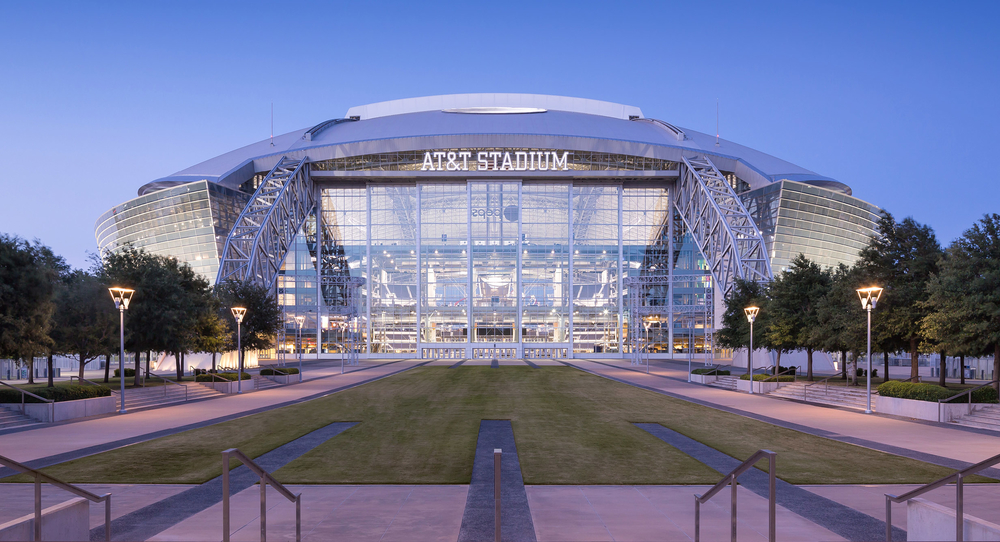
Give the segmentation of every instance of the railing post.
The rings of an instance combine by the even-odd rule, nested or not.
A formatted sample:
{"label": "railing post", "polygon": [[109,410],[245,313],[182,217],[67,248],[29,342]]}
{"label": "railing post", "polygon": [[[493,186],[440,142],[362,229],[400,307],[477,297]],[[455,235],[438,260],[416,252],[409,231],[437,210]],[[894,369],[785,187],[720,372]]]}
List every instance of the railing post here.
{"label": "railing post", "polygon": [[223,460],[222,471],[223,497],[223,516],[222,520],[223,526],[223,542],[230,542],[230,490],[229,461],[229,451],[222,451]]}
{"label": "railing post", "polygon": [[301,542],[301,493],[296,495],[296,499],[295,503],[296,509],[296,542]]}
{"label": "railing post", "polygon": [[111,542],[111,532],[110,528],[111,524],[111,493],[105,495],[105,542]]}
{"label": "railing post", "polygon": [[495,509],[495,542],[501,542],[501,465],[502,449],[498,448],[494,450],[494,487]]}
{"label": "railing post", "polygon": [[891,504],[892,502],[888,494],[886,494],[886,522],[885,520],[886,528],[886,542],[892,542],[892,526],[891,515],[892,511]]}
{"label": "railing post", "polygon": [[737,478],[734,473],[731,477],[732,494],[731,497],[731,538],[732,542],[736,542],[737,538],[737,490],[738,486],[737,482]]}
{"label": "railing post", "polygon": [[964,506],[963,483],[963,475],[958,472],[956,482],[956,542],[963,542],[964,538]]}
{"label": "railing post", "polygon": [[266,478],[262,473],[260,481],[260,530],[261,534],[260,538],[261,542],[266,542],[266,488],[267,482]]}
{"label": "railing post", "polygon": [[695,515],[694,538],[694,542],[700,542],[700,500],[698,495],[695,495]]}
{"label": "railing post", "polygon": [[41,530],[42,515],[41,510],[41,479],[40,474],[36,472],[35,474],[34,501],[34,540],[38,541],[42,541]]}
{"label": "railing post", "polygon": [[769,542],[775,542],[776,538],[776,454],[772,452],[769,456]]}

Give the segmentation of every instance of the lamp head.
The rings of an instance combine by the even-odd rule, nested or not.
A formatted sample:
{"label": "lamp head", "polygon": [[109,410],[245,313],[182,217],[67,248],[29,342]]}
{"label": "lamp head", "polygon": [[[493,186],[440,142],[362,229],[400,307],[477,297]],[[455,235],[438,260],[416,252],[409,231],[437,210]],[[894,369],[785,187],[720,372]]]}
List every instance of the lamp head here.
{"label": "lamp head", "polygon": [[246,313],[247,309],[242,307],[232,307],[231,310],[234,317],[238,323],[242,323],[243,318]]}
{"label": "lamp head", "polygon": [[747,318],[748,322],[753,323],[758,315],[760,309],[755,306],[751,306],[744,309],[745,314]]}
{"label": "lamp head", "polygon": [[856,289],[863,309],[875,309],[878,301],[883,290],[883,288],[875,286],[865,288]]}
{"label": "lamp head", "polygon": [[117,287],[110,287],[109,289],[114,301],[116,309],[120,309],[123,307],[125,311],[129,308],[130,300],[134,293],[133,289]]}

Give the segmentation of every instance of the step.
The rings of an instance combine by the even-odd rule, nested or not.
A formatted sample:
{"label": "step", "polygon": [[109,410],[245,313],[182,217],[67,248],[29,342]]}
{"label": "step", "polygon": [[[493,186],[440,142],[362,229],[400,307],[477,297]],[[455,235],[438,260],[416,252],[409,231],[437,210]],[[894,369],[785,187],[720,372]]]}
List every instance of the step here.
{"label": "step", "polygon": [[958,425],[967,427],[1000,431],[1000,423],[986,423],[968,418],[968,417],[951,422],[952,423]]}
{"label": "step", "polygon": [[23,415],[18,411],[5,408],[0,408],[0,429],[7,429],[16,427],[20,427],[39,424],[42,423]]}

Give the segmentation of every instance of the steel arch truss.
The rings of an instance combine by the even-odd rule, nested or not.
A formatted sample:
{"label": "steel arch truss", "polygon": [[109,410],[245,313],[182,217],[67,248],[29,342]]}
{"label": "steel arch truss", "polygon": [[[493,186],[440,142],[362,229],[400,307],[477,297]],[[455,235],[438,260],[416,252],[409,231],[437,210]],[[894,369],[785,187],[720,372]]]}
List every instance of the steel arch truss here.
{"label": "steel arch truss", "polygon": [[264,179],[241,214],[227,239],[220,265],[217,283],[233,280],[249,281],[271,289],[295,236],[307,218],[316,208],[315,194],[309,174],[308,159],[291,159],[284,156]]}
{"label": "steel arch truss", "polygon": [[773,277],[764,241],[755,223],[727,181],[707,157],[683,158],[682,172],[677,183],[677,196],[674,203],[682,219],[708,263],[711,271],[724,294],[729,292],[737,278],[761,282],[770,281]]}

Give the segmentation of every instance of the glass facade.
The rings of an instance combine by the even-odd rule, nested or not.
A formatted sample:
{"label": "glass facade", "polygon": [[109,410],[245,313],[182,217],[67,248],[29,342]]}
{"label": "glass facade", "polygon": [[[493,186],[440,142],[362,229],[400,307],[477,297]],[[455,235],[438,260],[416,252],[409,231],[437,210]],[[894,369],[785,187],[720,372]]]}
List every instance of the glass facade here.
{"label": "glass facade", "polygon": [[881,213],[879,208],[861,200],[835,191],[788,180],[782,180],[767,186],[741,194],[741,199],[762,232],[771,260],[772,271],[776,274],[787,268],[793,258],[801,253],[822,267],[836,267],[840,262],[850,266],[857,260],[859,251],[866,246],[873,235]]}
{"label": "glass facade", "polygon": [[249,199],[250,195],[201,180],[154,192],[134,199],[117,206],[103,214],[96,222],[95,233],[100,254],[104,254],[128,245],[144,249],[151,253],[173,257],[190,264],[195,271],[214,283],[218,272],[219,260],[229,233]]}

